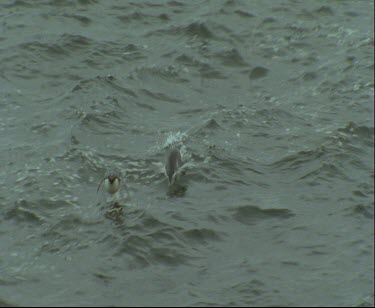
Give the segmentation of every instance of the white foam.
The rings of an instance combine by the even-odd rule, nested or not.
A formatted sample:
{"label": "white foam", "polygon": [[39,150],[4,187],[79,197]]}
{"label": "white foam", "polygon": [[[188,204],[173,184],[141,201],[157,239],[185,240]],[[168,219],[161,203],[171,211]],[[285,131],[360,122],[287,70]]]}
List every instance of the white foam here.
{"label": "white foam", "polygon": [[187,138],[187,134],[185,132],[181,133],[180,131],[176,133],[169,133],[169,134],[164,144],[164,148],[181,145],[183,141]]}

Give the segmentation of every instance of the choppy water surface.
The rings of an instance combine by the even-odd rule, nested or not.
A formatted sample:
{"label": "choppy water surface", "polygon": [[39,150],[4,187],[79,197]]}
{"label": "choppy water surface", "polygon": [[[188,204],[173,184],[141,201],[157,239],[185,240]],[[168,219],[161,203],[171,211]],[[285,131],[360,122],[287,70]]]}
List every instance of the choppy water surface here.
{"label": "choppy water surface", "polygon": [[[318,306],[370,306],[374,304],[374,209],[373,186],[374,122],[373,1],[153,1],[49,0],[31,1],[3,0],[0,5],[0,298],[0,305],[60,306],[64,305],[125,306],[134,305],[223,306],[309,305]],[[187,165],[175,191],[168,190],[168,182],[162,171],[167,145],[174,143],[180,146]],[[122,172],[129,194],[123,188],[115,203],[102,191],[97,194],[96,189],[107,170],[115,167]]]}

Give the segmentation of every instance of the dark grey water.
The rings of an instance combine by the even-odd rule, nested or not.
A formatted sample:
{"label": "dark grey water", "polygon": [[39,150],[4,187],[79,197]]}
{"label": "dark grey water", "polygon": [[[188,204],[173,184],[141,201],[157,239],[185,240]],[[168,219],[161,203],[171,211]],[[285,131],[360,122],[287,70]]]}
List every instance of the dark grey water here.
{"label": "dark grey water", "polygon": [[[374,304],[374,78],[373,1],[180,1],[48,0],[30,1],[2,0],[0,9],[0,305],[63,306],[141,306],[224,306],[301,306],[370,306]],[[173,142],[181,146],[187,169],[172,193],[162,170],[167,145]],[[97,187],[107,170],[114,168],[122,172],[129,196],[123,186],[115,204],[104,192],[96,194]]]}

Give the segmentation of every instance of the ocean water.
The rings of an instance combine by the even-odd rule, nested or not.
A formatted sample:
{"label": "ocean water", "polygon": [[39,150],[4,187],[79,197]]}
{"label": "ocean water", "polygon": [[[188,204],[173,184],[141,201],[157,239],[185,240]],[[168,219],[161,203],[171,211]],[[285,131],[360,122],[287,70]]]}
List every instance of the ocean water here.
{"label": "ocean water", "polygon": [[[295,1],[289,0],[245,1],[223,0],[192,1],[38,0],[1,0],[0,8],[0,306],[370,306],[374,303],[374,1]],[[163,169],[167,148],[172,145],[180,147],[185,164],[183,173],[174,187],[169,187]],[[118,169],[123,178],[121,191],[114,197],[96,190],[107,170]]]}

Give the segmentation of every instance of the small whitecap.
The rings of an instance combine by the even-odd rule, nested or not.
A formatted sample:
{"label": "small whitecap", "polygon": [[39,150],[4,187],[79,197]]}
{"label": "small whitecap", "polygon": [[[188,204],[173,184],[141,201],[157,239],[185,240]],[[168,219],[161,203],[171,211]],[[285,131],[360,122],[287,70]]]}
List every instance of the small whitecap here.
{"label": "small whitecap", "polygon": [[183,141],[186,137],[186,133],[181,133],[180,131],[176,133],[169,133],[169,134],[164,145],[164,147],[169,147],[176,144],[183,142]]}
{"label": "small whitecap", "polygon": [[203,163],[209,163],[211,161],[211,157],[210,156],[206,156],[208,157],[205,157]]}
{"label": "small whitecap", "polygon": [[49,200],[55,202],[59,200],[59,199],[58,195],[56,195],[51,197],[50,196]]}

